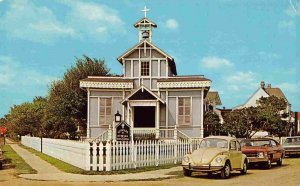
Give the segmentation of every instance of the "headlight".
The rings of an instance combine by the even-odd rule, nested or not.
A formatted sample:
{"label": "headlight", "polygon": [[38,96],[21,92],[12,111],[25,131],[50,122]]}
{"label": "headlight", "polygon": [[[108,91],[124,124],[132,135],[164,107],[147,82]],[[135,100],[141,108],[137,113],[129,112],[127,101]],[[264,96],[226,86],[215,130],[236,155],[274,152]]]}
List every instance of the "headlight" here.
{"label": "headlight", "polygon": [[222,158],[221,157],[217,157],[215,161],[218,163],[221,163],[222,162]]}
{"label": "headlight", "polygon": [[258,158],[264,158],[264,153],[262,152],[258,152],[257,155]]}
{"label": "headlight", "polygon": [[189,162],[189,157],[185,156],[184,156],[182,160],[184,162]]}

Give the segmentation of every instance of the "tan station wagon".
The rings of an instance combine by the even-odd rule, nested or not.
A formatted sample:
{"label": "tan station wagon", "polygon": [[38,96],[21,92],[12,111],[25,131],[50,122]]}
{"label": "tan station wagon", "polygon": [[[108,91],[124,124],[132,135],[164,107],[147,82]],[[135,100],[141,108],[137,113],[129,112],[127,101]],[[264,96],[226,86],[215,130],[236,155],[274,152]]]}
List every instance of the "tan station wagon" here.
{"label": "tan station wagon", "polygon": [[211,137],[204,138],[200,144],[200,148],[194,151],[190,154],[185,155],[182,160],[183,172],[185,176],[191,176],[192,172],[205,172],[209,174],[216,173],[220,173],[221,178],[229,178],[231,171],[235,170],[241,172],[241,174],[246,174],[248,166],[248,161],[246,155],[241,152],[241,147],[239,143],[236,138],[225,136],[209,136]]}

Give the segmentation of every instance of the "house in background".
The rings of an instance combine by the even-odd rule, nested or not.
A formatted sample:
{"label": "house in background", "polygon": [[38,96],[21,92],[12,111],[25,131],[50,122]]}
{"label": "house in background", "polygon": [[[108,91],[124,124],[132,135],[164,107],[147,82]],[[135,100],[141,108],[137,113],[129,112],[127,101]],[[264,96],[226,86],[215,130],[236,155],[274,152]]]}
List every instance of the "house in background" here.
{"label": "house in background", "polygon": [[189,138],[196,137],[203,137],[203,125],[204,99],[211,85],[211,81],[202,75],[194,76],[178,76],[174,58],[152,43],[153,29],[157,27],[155,23],[148,19],[146,16],[133,25],[138,31],[138,43],[117,58],[118,62],[123,66],[123,75],[120,77],[110,77],[90,76],[80,81],[80,87],[87,90],[88,103],[87,114],[87,138],[96,138],[105,134],[110,127],[114,127],[114,115],[118,112],[122,115],[122,119],[130,125],[133,135],[146,134],[153,134],[156,139],[161,138],[175,137],[169,134],[175,129],[180,134]]}
{"label": "house in background", "polygon": [[222,125],[224,121],[223,120],[222,113],[221,115],[221,110],[217,108],[217,106],[221,106],[222,104],[219,94],[217,91],[209,91],[207,94],[206,98],[205,96],[205,111],[212,111],[218,115],[220,120],[220,122]]}
{"label": "house in background", "polygon": [[233,110],[240,109],[248,107],[256,107],[258,103],[258,100],[262,97],[267,97],[274,96],[280,99],[283,98],[287,105],[285,111],[286,113],[290,113],[291,111],[291,105],[288,101],[286,97],[280,88],[277,88],[271,87],[271,84],[268,84],[266,88],[265,83],[266,82],[262,81],[261,82],[260,86],[252,96],[242,105],[233,108]]}

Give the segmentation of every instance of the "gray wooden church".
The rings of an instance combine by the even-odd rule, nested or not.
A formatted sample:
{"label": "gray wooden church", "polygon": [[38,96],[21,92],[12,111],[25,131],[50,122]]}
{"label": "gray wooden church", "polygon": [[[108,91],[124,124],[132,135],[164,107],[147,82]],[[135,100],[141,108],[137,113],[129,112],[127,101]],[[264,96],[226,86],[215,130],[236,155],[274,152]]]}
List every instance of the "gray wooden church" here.
{"label": "gray wooden church", "polygon": [[[133,25],[138,31],[139,42],[134,46],[126,51],[116,59],[123,67],[123,75],[119,77],[90,76],[80,81],[80,87],[87,89],[88,100],[87,117],[87,138],[96,138],[105,135],[108,129],[114,128],[115,122],[115,116],[117,113],[121,114],[121,118],[131,126],[131,131],[133,135],[140,135],[144,134],[151,135],[158,139],[174,138],[174,130],[178,136],[189,138],[203,137],[203,111],[204,99],[211,85],[211,80],[207,79],[202,75],[196,76],[181,76],[177,75],[176,64],[174,58],[156,46],[152,41],[153,28],[158,27],[155,23],[148,19],[146,16]],[[194,67],[185,67],[189,69]]]}

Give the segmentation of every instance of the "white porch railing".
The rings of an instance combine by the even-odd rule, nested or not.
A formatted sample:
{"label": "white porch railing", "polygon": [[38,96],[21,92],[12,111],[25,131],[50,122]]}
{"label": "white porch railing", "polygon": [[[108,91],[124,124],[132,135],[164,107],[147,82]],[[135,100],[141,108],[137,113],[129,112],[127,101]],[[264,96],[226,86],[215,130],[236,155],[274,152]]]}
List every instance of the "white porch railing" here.
{"label": "white porch railing", "polygon": [[188,135],[183,132],[179,130],[177,130],[177,138],[182,139],[191,139]]}
{"label": "white porch railing", "polygon": [[109,133],[111,133],[111,129],[110,128],[108,129],[103,132],[97,137],[91,140],[89,140],[89,142],[93,142],[106,141],[111,140],[112,135]]}
{"label": "white porch railing", "polygon": [[148,138],[150,139],[154,137],[155,138],[156,133],[156,129],[154,128],[133,128],[132,131],[134,138],[142,139],[146,139]]}
{"label": "white porch railing", "polygon": [[159,137],[163,139],[176,139],[175,136],[176,136],[175,134],[176,130],[175,132],[176,129],[172,128],[167,128],[163,129],[159,129]]}
{"label": "white porch railing", "polygon": [[[193,139],[183,132],[179,130],[178,130],[176,126],[173,127],[175,128],[162,128],[158,129],[154,128],[134,128],[131,130],[133,139],[136,140],[142,140],[161,139],[175,139],[173,140],[180,139]],[[113,140],[113,141],[117,140],[115,135],[116,129],[109,126],[110,127],[97,137],[86,141],[92,142],[107,141]]]}

